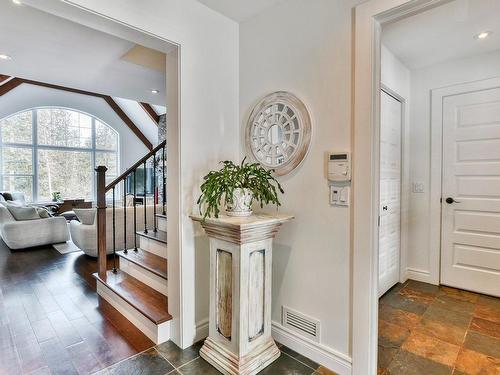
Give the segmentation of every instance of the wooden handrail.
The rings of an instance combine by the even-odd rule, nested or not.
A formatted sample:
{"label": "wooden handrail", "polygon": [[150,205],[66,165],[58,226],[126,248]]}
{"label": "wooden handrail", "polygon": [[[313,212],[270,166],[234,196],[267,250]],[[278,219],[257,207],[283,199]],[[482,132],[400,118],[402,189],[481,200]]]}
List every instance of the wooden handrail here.
{"label": "wooden handrail", "polygon": [[[111,189],[128,176],[135,170],[139,167],[148,159],[155,154],[161,149],[166,146],[166,140],[164,140],[149,152],[142,158],[129,168],[118,177],[105,187],[105,192],[109,191]],[[99,195],[99,190],[98,193]]]}

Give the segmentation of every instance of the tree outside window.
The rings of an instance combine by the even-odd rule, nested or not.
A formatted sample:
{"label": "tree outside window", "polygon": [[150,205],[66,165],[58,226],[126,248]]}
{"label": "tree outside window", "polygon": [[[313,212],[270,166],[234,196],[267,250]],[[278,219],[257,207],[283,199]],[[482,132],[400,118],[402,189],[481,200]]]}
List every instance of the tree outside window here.
{"label": "tree outside window", "polygon": [[118,155],[119,141],[118,133],[108,125],[88,114],[65,108],[37,108],[12,115],[0,121],[0,154],[1,162],[0,181],[3,191],[12,191],[23,192],[30,201],[46,201],[51,200],[53,192],[60,192],[63,198],[74,198],[95,199],[95,177],[94,168],[99,165],[105,165],[108,169],[107,176],[110,181],[119,174],[119,159]]}

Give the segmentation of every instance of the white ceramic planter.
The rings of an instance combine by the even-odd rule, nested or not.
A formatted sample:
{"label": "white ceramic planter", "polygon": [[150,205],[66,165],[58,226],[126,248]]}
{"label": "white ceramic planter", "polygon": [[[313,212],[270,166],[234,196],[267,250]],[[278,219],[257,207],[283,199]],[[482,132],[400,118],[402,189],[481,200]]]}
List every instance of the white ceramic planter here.
{"label": "white ceramic planter", "polygon": [[233,191],[233,196],[232,203],[228,203],[226,206],[226,212],[228,216],[232,216],[243,217],[252,215],[252,211],[251,206],[253,198],[253,195],[250,189],[244,188],[238,188]]}

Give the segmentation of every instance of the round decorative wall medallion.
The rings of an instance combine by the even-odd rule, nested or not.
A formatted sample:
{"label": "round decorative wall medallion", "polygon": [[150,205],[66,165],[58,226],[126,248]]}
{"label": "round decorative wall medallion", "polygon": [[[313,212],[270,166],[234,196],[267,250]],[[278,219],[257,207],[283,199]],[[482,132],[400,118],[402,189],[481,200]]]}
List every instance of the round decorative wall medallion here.
{"label": "round decorative wall medallion", "polygon": [[285,175],[298,166],[307,153],[311,138],[311,120],[305,104],[294,95],[288,92],[275,92],[262,99],[254,108],[248,119],[246,134],[246,144],[248,152],[253,158],[267,168],[274,169],[276,175]]}

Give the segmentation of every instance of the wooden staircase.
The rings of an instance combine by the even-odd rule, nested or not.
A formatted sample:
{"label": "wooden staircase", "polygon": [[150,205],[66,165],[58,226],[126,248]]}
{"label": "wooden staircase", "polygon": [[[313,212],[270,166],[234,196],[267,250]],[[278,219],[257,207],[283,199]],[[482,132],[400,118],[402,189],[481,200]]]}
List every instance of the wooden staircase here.
{"label": "wooden staircase", "polygon": [[[94,274],[97,281],[97,293],[114,307],[157,345],[170,339],[170,321],[172,317],[168,312],[167,237],[167,220],[165,212],[165,142],[163,142],[108,186],[104,186],[105,176],[105,167],[97,167],[98,197],[98,225],[99,272]],[[115,231],[116,220],[125,220],[123,228],[126,231],[126,217],[116,218],[114,213],[115,197],[115,187],[123,180],[124,202],[127,196],[125,184],[127,179],[133,177],[134,191],[133,201],[136,205],[136,173],[138,168],[142,166],[146,172],[146,162],[152,158],[153,170],[153,197],[157,196],[157,189],[156,184],[158,163],[157,158],[158,151],[162,151],[162,205],[163,209],[161,213],[156,212],[158,203],[154,203],[150,208],[154,213],[154,222],[151,229],[135,231],[134,247],[127,246],[125,232],[124,249],[116,250]],[[106,224],[105,209],[113,209],[113,253],[117,267],[112,270],[106,270]],[[148,228],[147,215],[142,218],[136,217],[136,206],[134,206],[134,229],[136,229],[138,220],[144,219],[144,228]],[[111,190],[113,198],[111,207],[106,207],[106,194]],[[145,176],[143,186],[147,186]]]}

